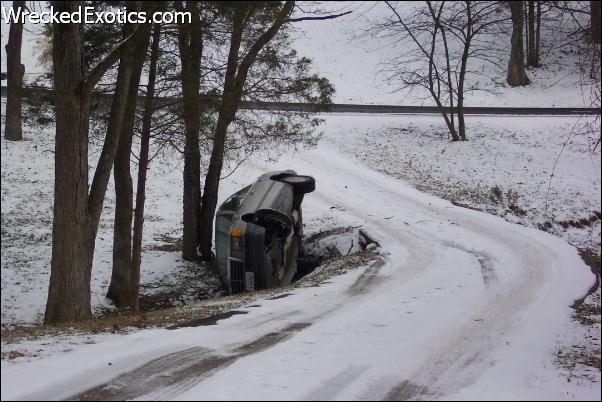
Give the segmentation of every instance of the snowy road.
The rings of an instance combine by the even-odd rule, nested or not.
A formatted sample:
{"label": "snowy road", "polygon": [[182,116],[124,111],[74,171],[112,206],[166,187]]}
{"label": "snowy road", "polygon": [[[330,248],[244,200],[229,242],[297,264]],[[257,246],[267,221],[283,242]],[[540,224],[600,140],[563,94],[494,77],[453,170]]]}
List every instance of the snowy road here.
{"label": "snowy road", "polygon": [[[595,279],[571,245],[549,234],[509,223],[497,217],[453,206],[449,202],[420,193],[399,181],[366,168],[338,153],[334,147],[326,145],[278,162],[277,166],[259,163],[237,174],[241,182],[248,181],[263,170],[294,166],[299,173],[314,175],[319,188],[305,199],[306,220],[319,219],[363,227],[380,241],[386,262],[338,276],[319,287],[297,289],[289,296],[242,307],[240,313],[211,326],[172,330],[147,330],[38,361],[2,368],[2,399],[43,399],[70,398],[85,399],[268,400],[539,399],[600,398],[600,387],[567,383],[552,363],[557,341],[570,322],[571,304],[585,293]],[[38,379],[24,386],[24,376]]]}

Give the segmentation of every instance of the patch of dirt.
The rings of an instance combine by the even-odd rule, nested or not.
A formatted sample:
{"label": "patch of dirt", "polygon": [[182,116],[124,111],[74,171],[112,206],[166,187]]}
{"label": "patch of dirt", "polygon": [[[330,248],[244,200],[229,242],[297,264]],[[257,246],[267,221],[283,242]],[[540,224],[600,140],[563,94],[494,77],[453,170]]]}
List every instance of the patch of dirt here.
{"label": "patch of dirt", "polygon": [[167,329],[172,330],[185,327],[191,327],[208,326],[217,325],[218,320],[223,320],[231,317],[237,315],[248,314],[245,311],[233,310],[227,312],[221,313],[208,317],[202,319],[194,320],[171,326],[167,327]]}
{"label": "patch of dirt", "polygon": [[145,250],[149,250],[171,252],[180,252],[182,249],[182,237],[175,237],[167,235],[164,235],[154,239],[155,241],[159,241],[163,244],[152,245],[145,248]]}
{"label": "patch of dirt", "polygon": [[582,338],[574,341],[571,345],[558,350],[556,354],[556,363],[567,371],[567,381],[584,378],[593,381],[595,377],[594,373],[601,370],[601,347],[600,338],[601,316],[601,303],[600,272],[601,266],[600,255],[590,249],[579,249],[580,255],[596,277],[595,282],[584,297],[575,301],[572,307],[574,310],[572,318],[584,328],[584,334]]}
{"label": "patch of dirt", "polygon": [[334,276],[343,274],[351,270],[359,267],[368,265],[372,262],[380,258],[380,254],[374,250],[368,250],[335,259],[322,264],[314,271],[307,275],[297,282],[297,286],[304,287],[312,287],[319,286],[323,283],[327,283],[327,280]]}
{"label": "patch of dirt", "polygon": [[600,211],[594,211],[590,216],[586,217],[560,221],[556,222],[560,225],[565,229],[572,227],[582,229],[586,227],[590,227],[597,223],[600,219]]}
{"label": "patch of dirt", "polygon": [[[144,313],[176,306],[187,305],[196,302],[210,299],[225,294],[225,290],[217,274],[210,265],[202,263],[197,264],[189,263],[175,274],[158,279],[154,281],[141,284],[140,293],[140,312]],[[101,316],[115,314],[115,310],[105,310]]]}
{"label": "patch of dirt", "polygon": [[310,244],[331,236],[353,231],[354,227],[350,226],[345,227],[339,227],[327,230],[317,232],[311,235],[305,239],[305,243]]}
{"label": "patch of dirt", "polygon": [[348,227],[340,227],[316,233],[307,237],[304,241],[304,248],[306,253],[317,259],[317,265],[337,259],[353,255],[359,254],[366,251],[376,250],[380,245],[377,240],[360,227],[346,226]]}
{"label": "patch of dirt", "polygon": [[291,293],[285,293],[278,295],[268,298],[268,300],[276,300],[285,298],[292,295]]}

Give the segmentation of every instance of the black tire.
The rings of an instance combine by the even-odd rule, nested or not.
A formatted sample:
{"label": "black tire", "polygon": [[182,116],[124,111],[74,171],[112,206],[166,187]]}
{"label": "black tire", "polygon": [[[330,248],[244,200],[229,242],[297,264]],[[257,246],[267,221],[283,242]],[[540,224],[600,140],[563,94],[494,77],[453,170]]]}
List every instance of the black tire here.
{"label": "black tire", "polygon": [[292,186],[296,192],[303,194],[312,193],[315,189],[315,180],[312,176],[298,175],[290,175],[278,179],[278,181],[288,184]]}

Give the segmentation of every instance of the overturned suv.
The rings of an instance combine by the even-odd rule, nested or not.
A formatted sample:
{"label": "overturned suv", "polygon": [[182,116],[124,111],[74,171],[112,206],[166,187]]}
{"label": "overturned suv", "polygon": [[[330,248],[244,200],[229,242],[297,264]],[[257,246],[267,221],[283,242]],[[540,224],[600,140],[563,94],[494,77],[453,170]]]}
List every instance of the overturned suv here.
{"label": "overturned suv", "polygon": [[231,294],[286,285],[290,283],[297,270],[297,260],[304,257],[302,241],[303,229],[301,204],[305,194],[315,191],[315,181],[313,177],[300,175],[291,170],[263,174],[255,183],[240,190],[226,200],[217,211],[215,223],[215,240],[217,264],[221,278]]}

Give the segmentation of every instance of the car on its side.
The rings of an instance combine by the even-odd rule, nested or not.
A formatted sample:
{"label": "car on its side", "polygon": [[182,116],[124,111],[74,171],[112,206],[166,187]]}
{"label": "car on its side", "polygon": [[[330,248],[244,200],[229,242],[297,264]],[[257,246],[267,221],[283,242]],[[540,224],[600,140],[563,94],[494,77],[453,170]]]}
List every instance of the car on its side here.
{"label": "car on its side", "polygon": [[264,173],[256,182],[238,191],[221,204],[216,214],[215,227],[215,247],[217,264],[221,279],[226,285],[230,294],[282,286],[289,284],[297,272],[297,260],[304,257],[302,240],[303,234],[302,209],[301,205],[305,194],[315,191],[315,179],[310,176],[298,175],[292,170]]}

